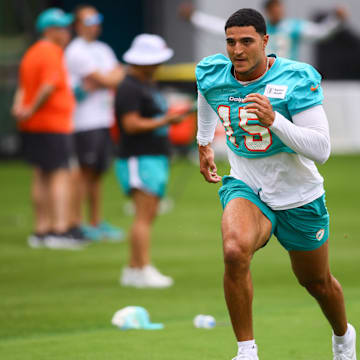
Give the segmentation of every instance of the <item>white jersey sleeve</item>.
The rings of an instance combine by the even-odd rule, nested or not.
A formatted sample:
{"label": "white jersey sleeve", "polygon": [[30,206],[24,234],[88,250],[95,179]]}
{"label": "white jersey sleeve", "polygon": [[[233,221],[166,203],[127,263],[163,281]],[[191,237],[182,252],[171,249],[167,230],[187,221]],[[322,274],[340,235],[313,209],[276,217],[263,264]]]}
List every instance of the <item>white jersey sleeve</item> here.
{"label": "white jersey sleeve", "polygon": [[275,112],[275,120],[270,128],[282,141],[285,144],[297,153],[311,160],[321,163],[325,163],[330,154],[330,141],[328,121],[322,105],[318,105],[296,114],[292,117],[293,123],[277,112]]}
{"label": "white jersey sleeve", "polygon": [[212,142],[213,140],[216,127],[217,126],[218,116],[207,102],[204,96],[198,90],[198,98],[197,102],[198,106],[198,122],[197,141],[199,145],[205,146]]}
{"label": "white jersey sleeve", "polygon": [[224,28],[226,21],[225,19],[212,15],[207,14],[197,10],[195,10],[192,15],[190,20],[192,24],[202,30],[212,33],[216,35],[224,35]]}

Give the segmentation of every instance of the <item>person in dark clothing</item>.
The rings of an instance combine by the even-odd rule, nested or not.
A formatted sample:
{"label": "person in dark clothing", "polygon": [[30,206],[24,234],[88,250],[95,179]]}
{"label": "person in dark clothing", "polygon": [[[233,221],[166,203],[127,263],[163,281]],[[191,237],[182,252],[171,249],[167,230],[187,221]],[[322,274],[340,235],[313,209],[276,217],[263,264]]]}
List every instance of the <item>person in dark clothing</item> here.
{"label": "person in dark clothing", "polygon": [[157,214],[157,210],[160,200],[164,194],[168,180],[169,156],[168,125],[182,120],[182,114],[167,114],[167,107],[166,100],[157,89],[153,80],[154,74],[159,65],[172,57],[174,51],[169,48],[160,36],[148,34],[141,34],[135,38],[129,50],[125,53],[123,58],[129,65],[128,72],[125,78],[116,91],[115,110],[120,133],[118,156],[115,166],[116,174],[124,192],[132,198],[135,206],[135,217],[129,234],[130,240],[130,255],[129,264],[123,270],[120,282],[123,286],[164,288],[173,285],[173,279],[160,273],[150,262],[150,233],[152,224]]}

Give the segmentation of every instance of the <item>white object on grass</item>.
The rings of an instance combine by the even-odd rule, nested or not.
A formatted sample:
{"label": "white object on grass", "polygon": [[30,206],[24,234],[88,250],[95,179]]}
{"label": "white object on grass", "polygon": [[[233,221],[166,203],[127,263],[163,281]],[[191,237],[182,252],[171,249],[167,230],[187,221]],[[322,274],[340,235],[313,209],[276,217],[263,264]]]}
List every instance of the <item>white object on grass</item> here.
{"label": "white object on grass", "polygon": [[144,308],[139,306],[128,306],[124,308],[117,311],[114,315],[111,321],[113,325],[117,326],[122,330],[136,329],[155,330],[163,329],[164,325],[161,323],[151,323],[150,320],[148,311]]}
{"label": "white object on grass", "polygon": [[210,315],[204,315],[200,314],[196,316],[195,317],[193,321],[195,327],[197,328],[201,328],[210,329],[216,326],[216,321],[214,317]]}

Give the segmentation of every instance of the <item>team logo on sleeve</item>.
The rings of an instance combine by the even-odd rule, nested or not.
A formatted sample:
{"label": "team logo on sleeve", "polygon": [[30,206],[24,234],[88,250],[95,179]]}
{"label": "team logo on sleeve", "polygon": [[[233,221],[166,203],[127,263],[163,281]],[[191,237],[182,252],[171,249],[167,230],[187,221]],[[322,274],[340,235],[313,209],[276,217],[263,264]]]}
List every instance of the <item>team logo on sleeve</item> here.
{"label": "team logo on sleeve", "polygon": [[264,95],[268,97],[269,98],[275,98],[284,99],[288,88],[288,86],[284,85],[277,85],[267,84],[265,90]]}
{"label": "team logo on sleeve", "polygon": [[315,85],[317,86],[311,86],[310,89],[313,93],[315,91],[319,88],[319,84]]}

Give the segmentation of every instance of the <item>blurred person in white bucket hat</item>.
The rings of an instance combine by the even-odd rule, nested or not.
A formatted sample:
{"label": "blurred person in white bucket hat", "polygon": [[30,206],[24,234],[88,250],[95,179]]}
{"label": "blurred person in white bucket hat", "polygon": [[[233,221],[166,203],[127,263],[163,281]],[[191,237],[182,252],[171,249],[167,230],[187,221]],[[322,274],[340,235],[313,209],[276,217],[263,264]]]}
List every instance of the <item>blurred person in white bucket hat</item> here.
{"label": "blurred person in white bucket hat", "polygon": [[173,56],[174,52],[171,48],[169,48],[164,40],[160,36],[151,34],[141,34],[136,37],[133,41],[129,50],[124,53],[123,57],[124,61],[129,64],[138,65],[158,65],[167,61]]}
{"label": "blurred person in white bucket hat", "polygon": [[154,79],[155,72],[160,64],[170,59],[173,55],[173,51],[160,36],[149,34],[141,34],[134,39],[129,50],[123,56],[124,61],[129,64],[127,74],[117,90],[115,105],[115,110],[120,133],[119,146],[115,168],[116,174],[124,193],[133,199],[135,210],[134,220],[129,232],[130,246],[130,252],[129,263],[123,270],[120,282],[123,286],[164,288],[173,285],[173,279],[160,273],[150,262],[150,239],[151,227],[156,217],[160,200],[164,195],[168,180],[169,164],[168,158],[169,154],[168,128],[169,124],[181,122],[183,113],[169,114],[166,100],[157,88]]}

